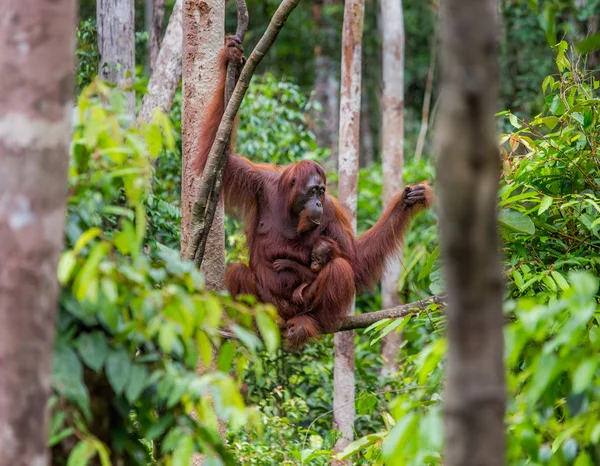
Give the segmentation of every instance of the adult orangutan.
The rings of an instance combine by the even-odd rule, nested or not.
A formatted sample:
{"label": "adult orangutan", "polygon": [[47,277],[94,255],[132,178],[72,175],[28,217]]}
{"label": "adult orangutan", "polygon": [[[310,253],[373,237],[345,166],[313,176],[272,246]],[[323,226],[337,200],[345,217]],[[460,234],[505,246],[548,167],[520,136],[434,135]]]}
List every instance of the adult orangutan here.
{"label": "adult orangutan", "polygon": [[[228,210],[238,214],[244,221],[250,255],[249,266],[239,263],[231,265],[226,272],[226,286],[231,295],[252,294],[262,301],[274,304],[284,322],[284,335],[295,336],[288,342],[292,348],[299,348],[312,337],[335,331],[340,325],[347,313],[356,291],[373,286],[380,280],[387,260],[398,251],[407,223],[419,211],[429,206],[432,196],[429,186],[424,184],[406,188],[394,197],[376,224],[359,238],[355,238],[348,215],[333,197],[326,193],[326,179],[324,169],[315,162],[307,160],[281,167],[264,164],[255,164],[238,154],[230,153],[223,179],[225,203]],[[229,36],[219,57],[220,75],[218,88],[206,111],[200,130],[199,150],[193,166],[199,173],[203,170],[224,111],[224,89],[228,62],[242,63],[243,58],[241,45],[238,38]],[[287,259],[308,266],[314,243],[320,237],[331,238],[340,250],[315,278],[312,287],[317,290],[312,301],[299,304],[293,300],[294,290],[303,283],[303,277],[290,267],[275,271],[274,262],[279,259]]]}

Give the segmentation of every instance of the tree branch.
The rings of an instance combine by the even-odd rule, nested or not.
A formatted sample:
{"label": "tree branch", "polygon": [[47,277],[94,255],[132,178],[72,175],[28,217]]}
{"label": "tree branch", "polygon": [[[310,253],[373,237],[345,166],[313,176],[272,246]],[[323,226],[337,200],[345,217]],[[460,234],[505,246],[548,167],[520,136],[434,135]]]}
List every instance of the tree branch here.
{"label": "tree branch", "polygon": [[379,321],[386,319],[394,319],[421,312],[433,303],[444,309],[447,305],[447,295],[435,296],[411,303],[401,305],[378,311],[354,315],[347,317],[343,322],[340,328],[336,332],[365,328]]}
{"label": "tree branch", "polygon": [[[251,54],[242,70],[237,84],[225,111],[207,161],[198,190],[193,211],[192,226],[192,233],[185,256],[190,260],[194,259],[198,268],[202,263],[207,236],[211,226],[220,192],[223,170],[219,168],[225,166],[228,154],[227,148],[229,144],[234,120],[243,98],[248,88],[252,76],[256,68],[275,40],[290,14],[296,7],[300,0],[283,0],[274,15],[267,29]],[[238,20],[238,29],[242,23]],[[240,13],[238,0],[238,16]]]}

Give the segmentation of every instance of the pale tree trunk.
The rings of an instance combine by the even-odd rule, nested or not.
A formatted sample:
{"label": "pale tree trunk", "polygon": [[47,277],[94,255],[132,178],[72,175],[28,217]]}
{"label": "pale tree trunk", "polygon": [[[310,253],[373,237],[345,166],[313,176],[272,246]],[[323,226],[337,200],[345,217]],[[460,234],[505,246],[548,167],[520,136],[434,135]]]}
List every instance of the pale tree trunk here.
{"label": "pale tree trunk", "polygon": [[[381,129],[383,184],[383,202],[385,207],[393,195],[402,188],[402,178],[404,155],[403,141],[404,137],[404,49],[405,39],[402,0],[380,0],[380,22],[382,34],[382,125]],[[382,307],[387,308],[399,305],[398,282],[401,271],[400,257],[391,261],[382,280]],[[392,331],[382,339],[382,355],[384,362],[381,375],[389,375],[397,370],[395,358],[401,343],[401,334]]]}
{"label": "pale tree trunk", "polygon": [[58,290],[56,268],[62,246],[67,187],[67,171],[72,109],[76,6],[75,0],[55,0],[51,2],[39,2],[31,0],[8,0],[3,3],[0,35],[0,184],[0,465],[14,466],[47,465],[50,459],[47,446],[48,424],[47,402],[51,389],[51,358],[53,352]]}
{"label": "pale tree trunk", "polygon": [[[190,229],[193,212],[194,198],[200,178],[190,168],[195,155],[198,131],[205,107],[215,92],[219,75],[217,57],[224,44],[225,0],[208,0],[199,3],[192,0],[183,0],[183,71],[182,156],[182,223],[181,253],[184,258],[190,236]],[[207,246],[202,266],[207,288],[215,290],[224,289],[225,256],[223,204],[220,200],[207,241]],[[194,455],[193,466],[203,465],[205,460],[203,455]],[[220,421],[219,428],[221,436],[225,438],[225,425]],[[200,364],[197,369],[198,374],[206,373],[206,369]]]}
{"label": "pale tree trunk", "polygon": [[[433,90],[433,81],[435,72],[437,45],[437,33],[438,29],[437,24],[434,27],[434,31],[431,44],[430,59],[430,63],[427,75],[422,108],[421,125],[417,141],[414,158],[416,160],[420,160],[422,156],[425,144],[426,136],[429,128],[429,124],[431,101]],[[436,18],[437,16],[437,9],[436,11]]]}
{"label": "pale tree trunk", "polygon": [[[361,70],[362,40],[364,16],[364,0],[345,0],[342,39],[341,93],[340,102],[339,153],[339,169],[338,196],[344,209],[350,214],[354,231],[356,231],[356,220],[360,138]],[[355,412],[354,343],[354,331],[337,332],[334,337],[334,380],[333,427],[341,432],[342,436],[336,444],[335,450],[340,451],[352,441]],[[333,464],[350,464],[349,461],[334,461]],[[354,305],[348,310],[350,315],[354,313]]]}
{"label": "pale tree trunk", "polygon": [[[184,0],[183,23],[183,47],[184,51],[183,72],[183,120],[182,129],[183,133],[182,176],[182,230],[181,253],[184,258],[190,236],[190,228],[195,195],[200,178],[191,170],[190,166],[195,154],[198,130],[205,106],[215,92],[218,76],[217,56],[224,44],[224,28],[225,0],[212,0],[198,3],[190,0]],[[216,212],[207,243],[202,268],[208,289],[224,289],[225,255],[223,202],[221,200]]]}
{"label": "pale tree trunk", "polygon": [[[152,21],[149,44],[149,55],[150,69],[153,73],[157,68],[158,58],[161,46],[163,31],[163,24],[165,12],[165,0],[153,0]],[[181,7],[179,7],[179,17],[181,14]],[[175,12],[175,7],[172,14]],[[181,51],[181,44],[179,48]]]}
{"label": "pale tree trunk", "polygon": [[158,53],[157,64],[150,78],[147,89],[147,92],[143,99],[140,111],[138,116],[138,120],[142,120],[149,121],[155,108],[160,108],[163,112],[168,113],[171,108],[174,96],[176,92],[181,78],[182,66],[182,0],[176,0],[159,54]]}
{"label": "pale tree trunk", "polygon": [[365,84],[363,79],[361,97],[361,106],[360,117],[361,121],[360,126],[360,143],[359,164],[361,168],[369,167],[373,164],[375,156],[374,153],[374,147],[373,134],[371,126],[371,114],[368,101],[368,96]]}
{"label": "pale tree trunk", "polygon": [[[135,42],[134,19],[134,0],[98,0],[97,7],[97,34],[98,50],[100,55],[99,68],[99,75],[101,79],[118,85],[122,89],[127,89],[135,83]],[[126,103],[127,111],[133,118],[136,109],[135,92],[130,90],[126,95]]]}
{"label": "pale tree trunk", "polygon": [[441,3],[440,24],[442,78],[439,118],[436,125],[436,146],[438,158],[438,177],[441,233],[448,293],[448,351],[444,400],[446,447],[444,462],[446,466],[504,465],[506,447],[504,434],[505,386],[503,360],[502,272],[498,240],[496,204],[500,170],[500,161],[496,136],[494,114],[497,109],[498,87],[498,24],[495,0],[447,0]]}
{"label": "pale tree trunk", "polygon": [[322,7],[334,4],[336,0],[317,0],[313,7],[313,15],[317,28],[322,34],[324,39],[321,44],[317,45],[314,50],[316,75],[315,90],[315,97],[324,110],[321,116],[323,121],[316,125],[315,130],[317,142],[321,147],[330,148],[331,152],[329,159],[326,163],[327,167],[333,170],[337,168],[338,135],[339,121],[339,83],[335,72],[333,60],[328,52],[328,45],[335,35],[331,21],[322,21]]}

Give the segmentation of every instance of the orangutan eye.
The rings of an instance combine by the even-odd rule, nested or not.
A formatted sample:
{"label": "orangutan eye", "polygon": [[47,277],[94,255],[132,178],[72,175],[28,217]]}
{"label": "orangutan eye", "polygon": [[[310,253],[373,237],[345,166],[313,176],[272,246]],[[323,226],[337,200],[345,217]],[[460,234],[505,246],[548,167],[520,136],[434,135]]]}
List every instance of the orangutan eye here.
{"label": "orangutan eye", "polygon": [[324,195],[325,191],[325,188],[323,187],[321,187],[319,193],[320,191],[320,195]]}
{"label": "orangutan eye", "polygon": [[296,183],[296,178],[294,178],[296,177],[292,178],[291,183],[292,188]]}

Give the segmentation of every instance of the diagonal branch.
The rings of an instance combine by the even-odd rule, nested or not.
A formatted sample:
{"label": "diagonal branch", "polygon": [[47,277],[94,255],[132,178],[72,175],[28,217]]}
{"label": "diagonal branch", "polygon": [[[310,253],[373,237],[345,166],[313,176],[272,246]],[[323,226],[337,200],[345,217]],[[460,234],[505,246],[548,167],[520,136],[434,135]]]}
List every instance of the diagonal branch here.
{"label": "diagonal branch", "polygon": [[242,70],[237,84],[223,116],[214,142],[209,155],[199,186],[193,211],[192,226],[192,233],[185,256],[190,260],[194,259],[196,264],[199,268],[203,259],[206,238],[210,229],[220,192],[223,170],[218,168],[225,166],[228,154],[227,147],[230,141],[234,119],[249,85],[252,76],[256,68],[275,40],[290,14],[296,7],[300,0],[283,0],[274,15],[267,29],[251,54]]}

